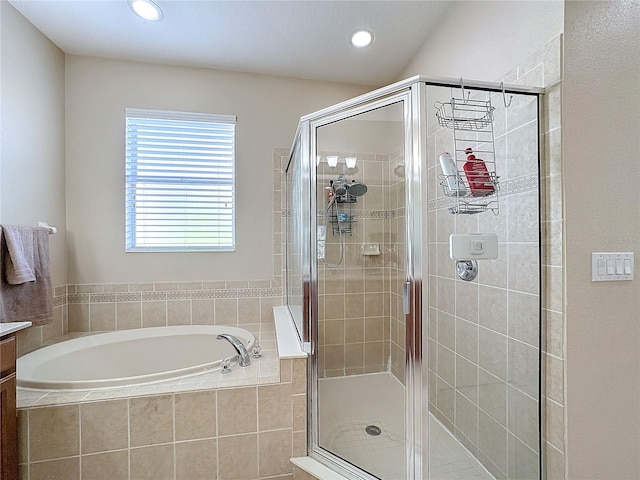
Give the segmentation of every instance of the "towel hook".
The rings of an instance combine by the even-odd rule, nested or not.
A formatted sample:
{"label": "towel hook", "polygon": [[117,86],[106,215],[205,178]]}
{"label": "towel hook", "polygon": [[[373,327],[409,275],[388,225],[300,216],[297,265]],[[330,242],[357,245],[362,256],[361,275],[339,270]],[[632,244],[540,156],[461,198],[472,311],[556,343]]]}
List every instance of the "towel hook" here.
{"label": "towel hook", "polygon": [[506,98],[506,93],[505,89],[504,82],[501,82],[501,87],[503,99],[504,104],[505,108],[509,108],[513,99],[513,95],[510,95],[508,104]]}

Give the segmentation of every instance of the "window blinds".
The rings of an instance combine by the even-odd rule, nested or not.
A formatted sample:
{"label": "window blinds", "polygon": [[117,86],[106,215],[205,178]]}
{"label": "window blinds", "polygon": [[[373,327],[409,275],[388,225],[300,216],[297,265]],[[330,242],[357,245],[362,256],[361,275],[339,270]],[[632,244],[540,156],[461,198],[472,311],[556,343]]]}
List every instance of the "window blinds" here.
{"label": "window blinds", "polygon": [[134,109],[126,109],[126,251],[233,251],[235,242],[234,225],[234,168],[235,116],[196,114]]}

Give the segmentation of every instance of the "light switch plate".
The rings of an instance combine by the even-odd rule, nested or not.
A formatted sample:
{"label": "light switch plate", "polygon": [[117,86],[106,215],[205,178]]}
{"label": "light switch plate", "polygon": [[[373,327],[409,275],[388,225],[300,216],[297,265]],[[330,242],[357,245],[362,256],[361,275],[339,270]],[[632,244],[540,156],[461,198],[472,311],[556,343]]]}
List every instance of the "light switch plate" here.
{"label": "light switch plate", "polygon": [[634,279],[634,252],[592,252],[592,281],[596,282],[605,281],[628,281]]}
{"label": "light switch plate", "polygon": [[452,234],[450,237],[450,258],[454,260],[471,260],[494,259],[498,258],[498,239],[496,234],[491,234],[479,233],[477,234]]}

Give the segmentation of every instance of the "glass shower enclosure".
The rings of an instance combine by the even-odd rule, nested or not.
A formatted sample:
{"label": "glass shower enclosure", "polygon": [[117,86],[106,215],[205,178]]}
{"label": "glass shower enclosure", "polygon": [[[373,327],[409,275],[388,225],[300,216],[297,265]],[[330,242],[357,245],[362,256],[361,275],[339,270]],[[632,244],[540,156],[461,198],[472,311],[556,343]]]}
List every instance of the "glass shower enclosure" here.
{"label": "glass shower enclosure", "polygon": [[539,91],[529,88],[415,77],[301,118],[286,172],[285,218],[286,300],[302,341],[310,346],[308,397],[308,453],[347,478],[381,479],[494,478],[541,478],[540,299]]}

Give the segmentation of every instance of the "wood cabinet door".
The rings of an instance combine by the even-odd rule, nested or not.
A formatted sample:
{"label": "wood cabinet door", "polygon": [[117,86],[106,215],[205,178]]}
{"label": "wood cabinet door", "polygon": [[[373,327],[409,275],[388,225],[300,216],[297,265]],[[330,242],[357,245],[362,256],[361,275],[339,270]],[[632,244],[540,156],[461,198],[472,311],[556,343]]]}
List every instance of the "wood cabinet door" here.
{"label": "wood cabinet door", "polygon": [[14,374],[0,380],[0,421],[1,425],[0,432],[0,480],[18,480],[18,474],[17,436],[16,399],[16,378]]}

